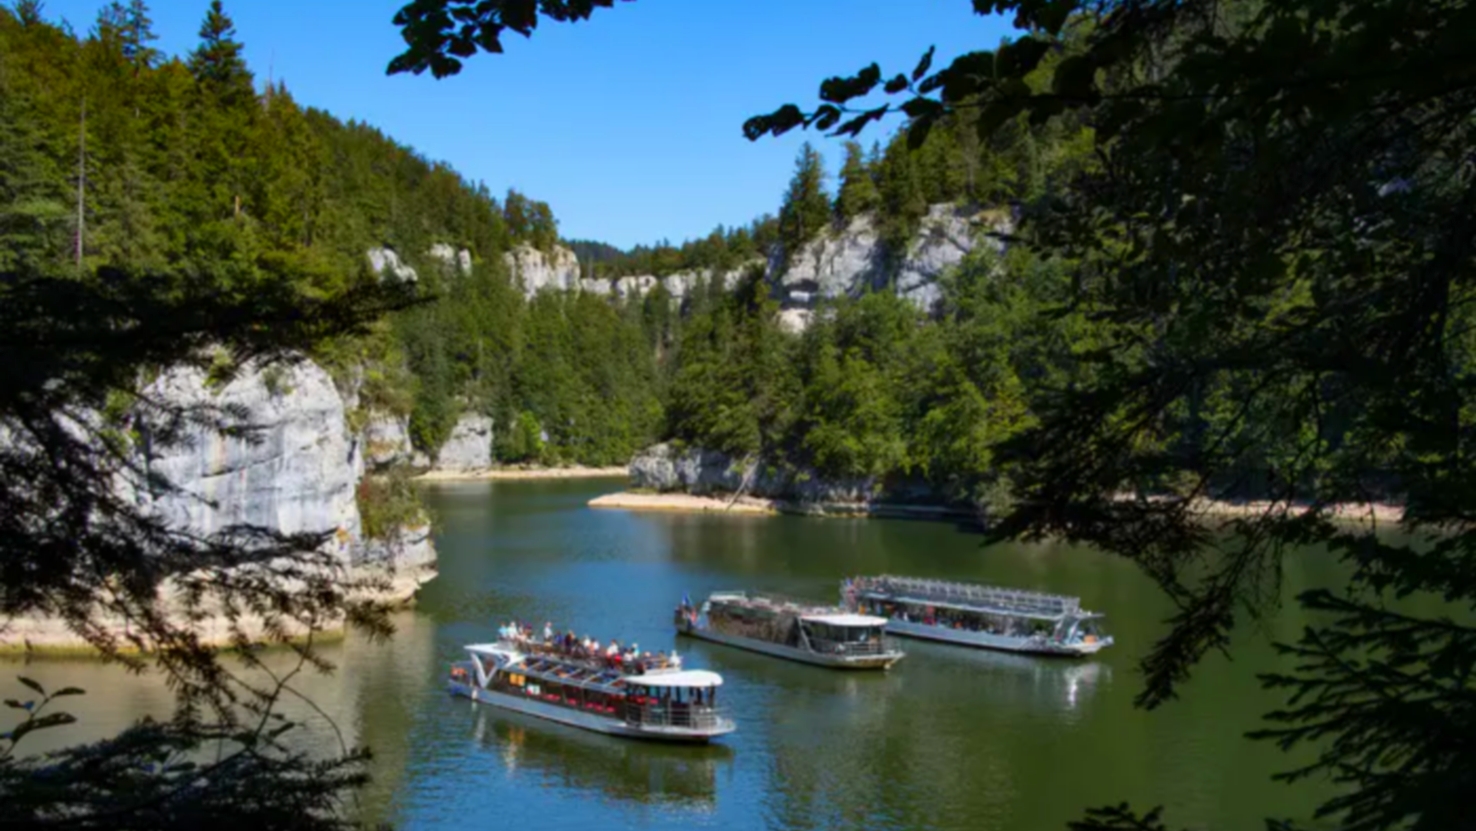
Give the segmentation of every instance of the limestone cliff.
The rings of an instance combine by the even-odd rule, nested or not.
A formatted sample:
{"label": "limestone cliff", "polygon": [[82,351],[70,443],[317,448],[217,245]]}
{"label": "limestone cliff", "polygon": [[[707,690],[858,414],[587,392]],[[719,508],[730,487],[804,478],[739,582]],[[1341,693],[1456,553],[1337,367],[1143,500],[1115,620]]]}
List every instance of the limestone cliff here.
{"label": "limestone cliff", "polygon": [[819,300],[859,296],[869,291],[890,287],[924,311],[933,312],[941,296],[937,280],[974,250],[984,230],[999,230],[1008,223],[1000,216],[940,203],[931,207],[904,255],[892,266],[887,261],[887,253],[871,216],[856,217],[844,230],[829,229],[796,251],[786,266],[781,268],[778,256],[770,266],[770,280],[776,296],[787,309],[812,309]]}
{"label": "limestone cliff", "polygon": [[531,297],[541,290],[549,289],[565,291],[577,290],[580,286],[580,267],[577,257],[571,249],[556,245],[550,254],[522,243],[503,255],[504,262],[515,283],[521,287],[527,297]]}
{"label": "limestone cliff", "polygon": [[[143,467],[174,485],[179,491],[140,492],[120,483],[145,512],[156,514],[178,529],[207,536],[241,523],[287,533],[331,533],[325,547],[352,577],[385,578],[386,585],[375,598],[392,603],[410,600],[418,586],[435,576],[435,555],[427,527],[405,528],[390,541],[364,538],[356,493],[364,468],[364,441],[351,433],[346,423],[344,400],[326,372],[310,360],[245,371],[218,388],[197,368],[176,368],[165,371],[144,390],[157,400],[182,407],[205,405],[219,408],[230,424],[251,427],[249,436],[227,436],[205,423],[185,424],[182,440],[163,444],[152,441],[153,429],[140,422],[135,447]],[[28,640],[39,647],[81,645],[59,620],[13,620],[0,636],[0,643]],[[208,640],[226,637],[223,621],[206,617],[196,628]]]}
{"label": "limestone cliff", "polygon": [[744,495],[785,501],[819,511],[865,507],[879,504],[943,506],[949,501],[922,481],[882,481],[873,477],[825,478],[812,471],[774,466],[758,458],[736,459],[724,453],[698,448],[681,448],[663,442],[641,452],[632,459],[628,469],[632,486],[640,489],[708,496]]}
{"label": "limestone cliff", "polygon": [[919,231],[899,258],[889,255],[870,215],[856,218],[843,228],[829,228],[806,244],[786,260],[777,250],[768,262],[756,261],[725,272],[681,272],[665,276],[633,275],[613,280],[579,279],[579,262],[572,252],[559,247],[552,257],[524,246],[506,257],[530,295],[542,288],[583,291],[627,299],[643,296],[661,285],[680,304],[699,286],[718,279],[730,291],[752,267],[762,268],[771,293],[782,305],[781,320],[788,329],[803,329],[816,306],[824,300],[855,296],[890,287],[925,312],[934,312],[941,298],[938,280],[987,238],[987,231],[1008,232],[1013,224],[1008,213],[940,204],[932,206],[920,223]]}
{"label": "limestone cliff", "polygon": [[481,414],[467,413],[460,417],[447,440],[438,451],[435,459],[434,468],[441,471],[466,472],[486,469],[492,467],[492,451],[493,423],[491,418]]}

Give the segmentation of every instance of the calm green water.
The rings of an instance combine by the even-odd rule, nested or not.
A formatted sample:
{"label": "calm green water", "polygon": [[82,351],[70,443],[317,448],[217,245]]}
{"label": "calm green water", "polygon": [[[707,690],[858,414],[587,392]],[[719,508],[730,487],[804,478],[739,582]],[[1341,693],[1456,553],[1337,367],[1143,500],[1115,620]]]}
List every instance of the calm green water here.
{"label": "calm green water", "polygon": [[[440,521],[441,577],[424,588],[418,610],[400,616],[398,637],[378,646],[353,639],[329,649],[339,673],[305,678],[300,686],[334,721],[347,742],[375,750],[375,782],[362,799],[363,816],[408,828],[791,829],[1051,829],[1081,815],[1085,807],[1129,800],[1144,807],[1162,802],[1173,827],[1252,828],[1265,816],[1305,816],[1326,792],[1271,783],[1268,776],[1291,761],[1271,747],[1240,738],[1277,699],[1259,690],[1252,674],[1277,666],[1269,641],[1294,637],[1304,623],[1290,603],[1275,618],[1244,632],[1233,661],[1209,660],[1178,702],[1152,714],[1134,710],[1135,662],[1161,630],[1169,605],[1129,563],[1064,545],[982,548],[968,531],[945,523],[633,513],[587,509],[587,499],[620,483],[553,481],[436,486],[429,494]],[[669,614],[685,591],[695,599],[715,588],[760,588],[830,600],[844,574],[881,572],[984,581],[1080,595],[1088,608],[1105,611],[1118,644],[1090,663],[1030,659],[903,640],[909,656],[888,674],[845,674],[687,640],[675,643],[690,664],[723,673],[725,700],[740,731],[708,748],[665,747],[618,740],[511,715],[444,694],[444,669],[465,643],[488,640],[504,619],[552,620],[600,638],[634,639],[651,651],[673,647]],[[108,733],[144,713],[167,713],[169,695],[159,682],[86,661],[42,661],[24,671],[51,685],[76,684],[90,690],[72,709],[83,723],[34,737],[65,744]],[[1338,581],[1340,569],[1325,553],[1307,552],[1288,563],[1282,595]],[[320,718],[300,742],[337,743]],[[16,695],[15,666],[0,667],[0,694]]]}

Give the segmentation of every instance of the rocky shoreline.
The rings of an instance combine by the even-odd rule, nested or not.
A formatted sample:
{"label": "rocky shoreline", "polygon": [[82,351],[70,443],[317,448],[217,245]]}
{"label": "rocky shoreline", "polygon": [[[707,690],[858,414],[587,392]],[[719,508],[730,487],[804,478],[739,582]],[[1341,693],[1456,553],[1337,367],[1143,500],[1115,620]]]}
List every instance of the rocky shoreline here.
{"label": "rocky shoreline", "polygon": [[[637,454],[629,466],[630,490],[598,496],[587,504],[592,508],[761,515],[791,514],[817,516],[984,520],[975,506],[946,502],[924,484],[906,482],[885,487],[875,479],[826,479],[806,470],[781,470],[752,459],[736,460],[720,452],[662,443]],[[1396,526],[1402,519],[1404,507],[1387,502],[1335,505],[1326,510],[1332,521],[1353,525]],[[1272,503],[1261,501],[1198,500],[1189,511],[1208,520],[1253,517],[1272,509]]]}
{"label": "rocky shoreline", "polygon": [[767,515],[788,514],[812,516],[907,518],[917,519],[972,518],[974,513],[964,508],[935,505],[920,505],[877,502],[814,502],[741,496],[736,498],[675,493],[654,493],[623,491],[596,497],[587,503],[590,507],[628,510],[721,513],[744,515]]}

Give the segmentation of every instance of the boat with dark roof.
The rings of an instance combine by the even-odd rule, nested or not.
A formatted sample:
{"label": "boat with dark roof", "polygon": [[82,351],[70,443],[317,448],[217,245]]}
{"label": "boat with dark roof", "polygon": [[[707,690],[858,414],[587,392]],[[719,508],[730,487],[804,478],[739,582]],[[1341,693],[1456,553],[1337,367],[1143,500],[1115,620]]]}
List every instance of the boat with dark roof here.
{"label": "boat with dark roof", "polygon": [[698,609],[686,600],[676,610],[674,623],[680,634],[778,657],[831,668],[846,669],[887,669],[905,655],[893,642],[884,636],[885,618],[848,612],[844,609],[768,594],[729,591],[712,593]]}
{"label": "boat with dark roof", "polygon": [[722,676],[707,670],[681,668],[678,661],[625,663],[590,655],[571,655],[543,642],[521,639],[503,639],[495,643],[466,645],[468,660],[453,663],[447,687],[451,693],[517,712],[609,735],[670,742],[703,743],[735,731],[735,724],[718,710],[716,699]]}
{"label": "boat with dark roof", "polygon": [[1024,590],[938,580],[884,575],[877,577],[860,577],[843,581],[841,592],[843,604],[850,611],[880,615],[886,619],[886,631],[892,634],[1010,652],[1076,657],[1091,655],[1113,644],[1113,637],[1100,633],[1098,622],[1104,615],[1082,609],[1079,598]]}

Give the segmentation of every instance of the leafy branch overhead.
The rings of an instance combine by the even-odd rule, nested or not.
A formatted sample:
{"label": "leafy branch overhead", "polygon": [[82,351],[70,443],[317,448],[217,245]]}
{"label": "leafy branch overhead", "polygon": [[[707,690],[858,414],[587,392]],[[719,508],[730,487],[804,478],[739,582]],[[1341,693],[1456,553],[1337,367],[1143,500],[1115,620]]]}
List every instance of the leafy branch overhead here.
{"label": "leafy branch overhead", "polygon": [[[931,74],[936,47],[927,49],[910,73],[899,73],[886,79],[880,66],[873,62],[851,77],[832,77],[822,82],[819,93],[822,104],[808,112],[791,102],[768,114],[748,118],[742,129],[749,140],[781,135],[797,127],[827,131],[832,137],[857,136],[869,125],[899,111],[908,118],[908,146],[919,147],[940,119],[966,109],[972,112],[980,137],[987,137],[1002,124],[1029,109],[1036,125],[1065,110],[1068,105],[1083,106],[1095,103],[1102,95],[1096,84],[1096,71],[1113,58],[1113,49],[1067,56],[1055,69],[1055,86],[1048,94],[1037,93],[1027,79],[1052,55],[1065,52],[1064,40],[1071,17],[1094,3],[1071,0],[974,0],[974,11],[981,16],[1016,10],[1015,26],[1030,32],[991,51],[969,52]],[[878,89],[895,100],[876,106],[860,107],[854,103],[869,96]]]}
{"label": "leafy branch overhead", "polygon": [[503,53],[502,36],[507,29],[528,38],[536,28],[540,14],[558,22],[571,22],[589,19],[596,8],[611,8],[615,0],[413,0],[396,12],[393,22],[401,31],[408,48],[389,63],[387,74],[410,72],[420,74],[429,69],[437,79],[460,73],[465,59],[480,51]]}

